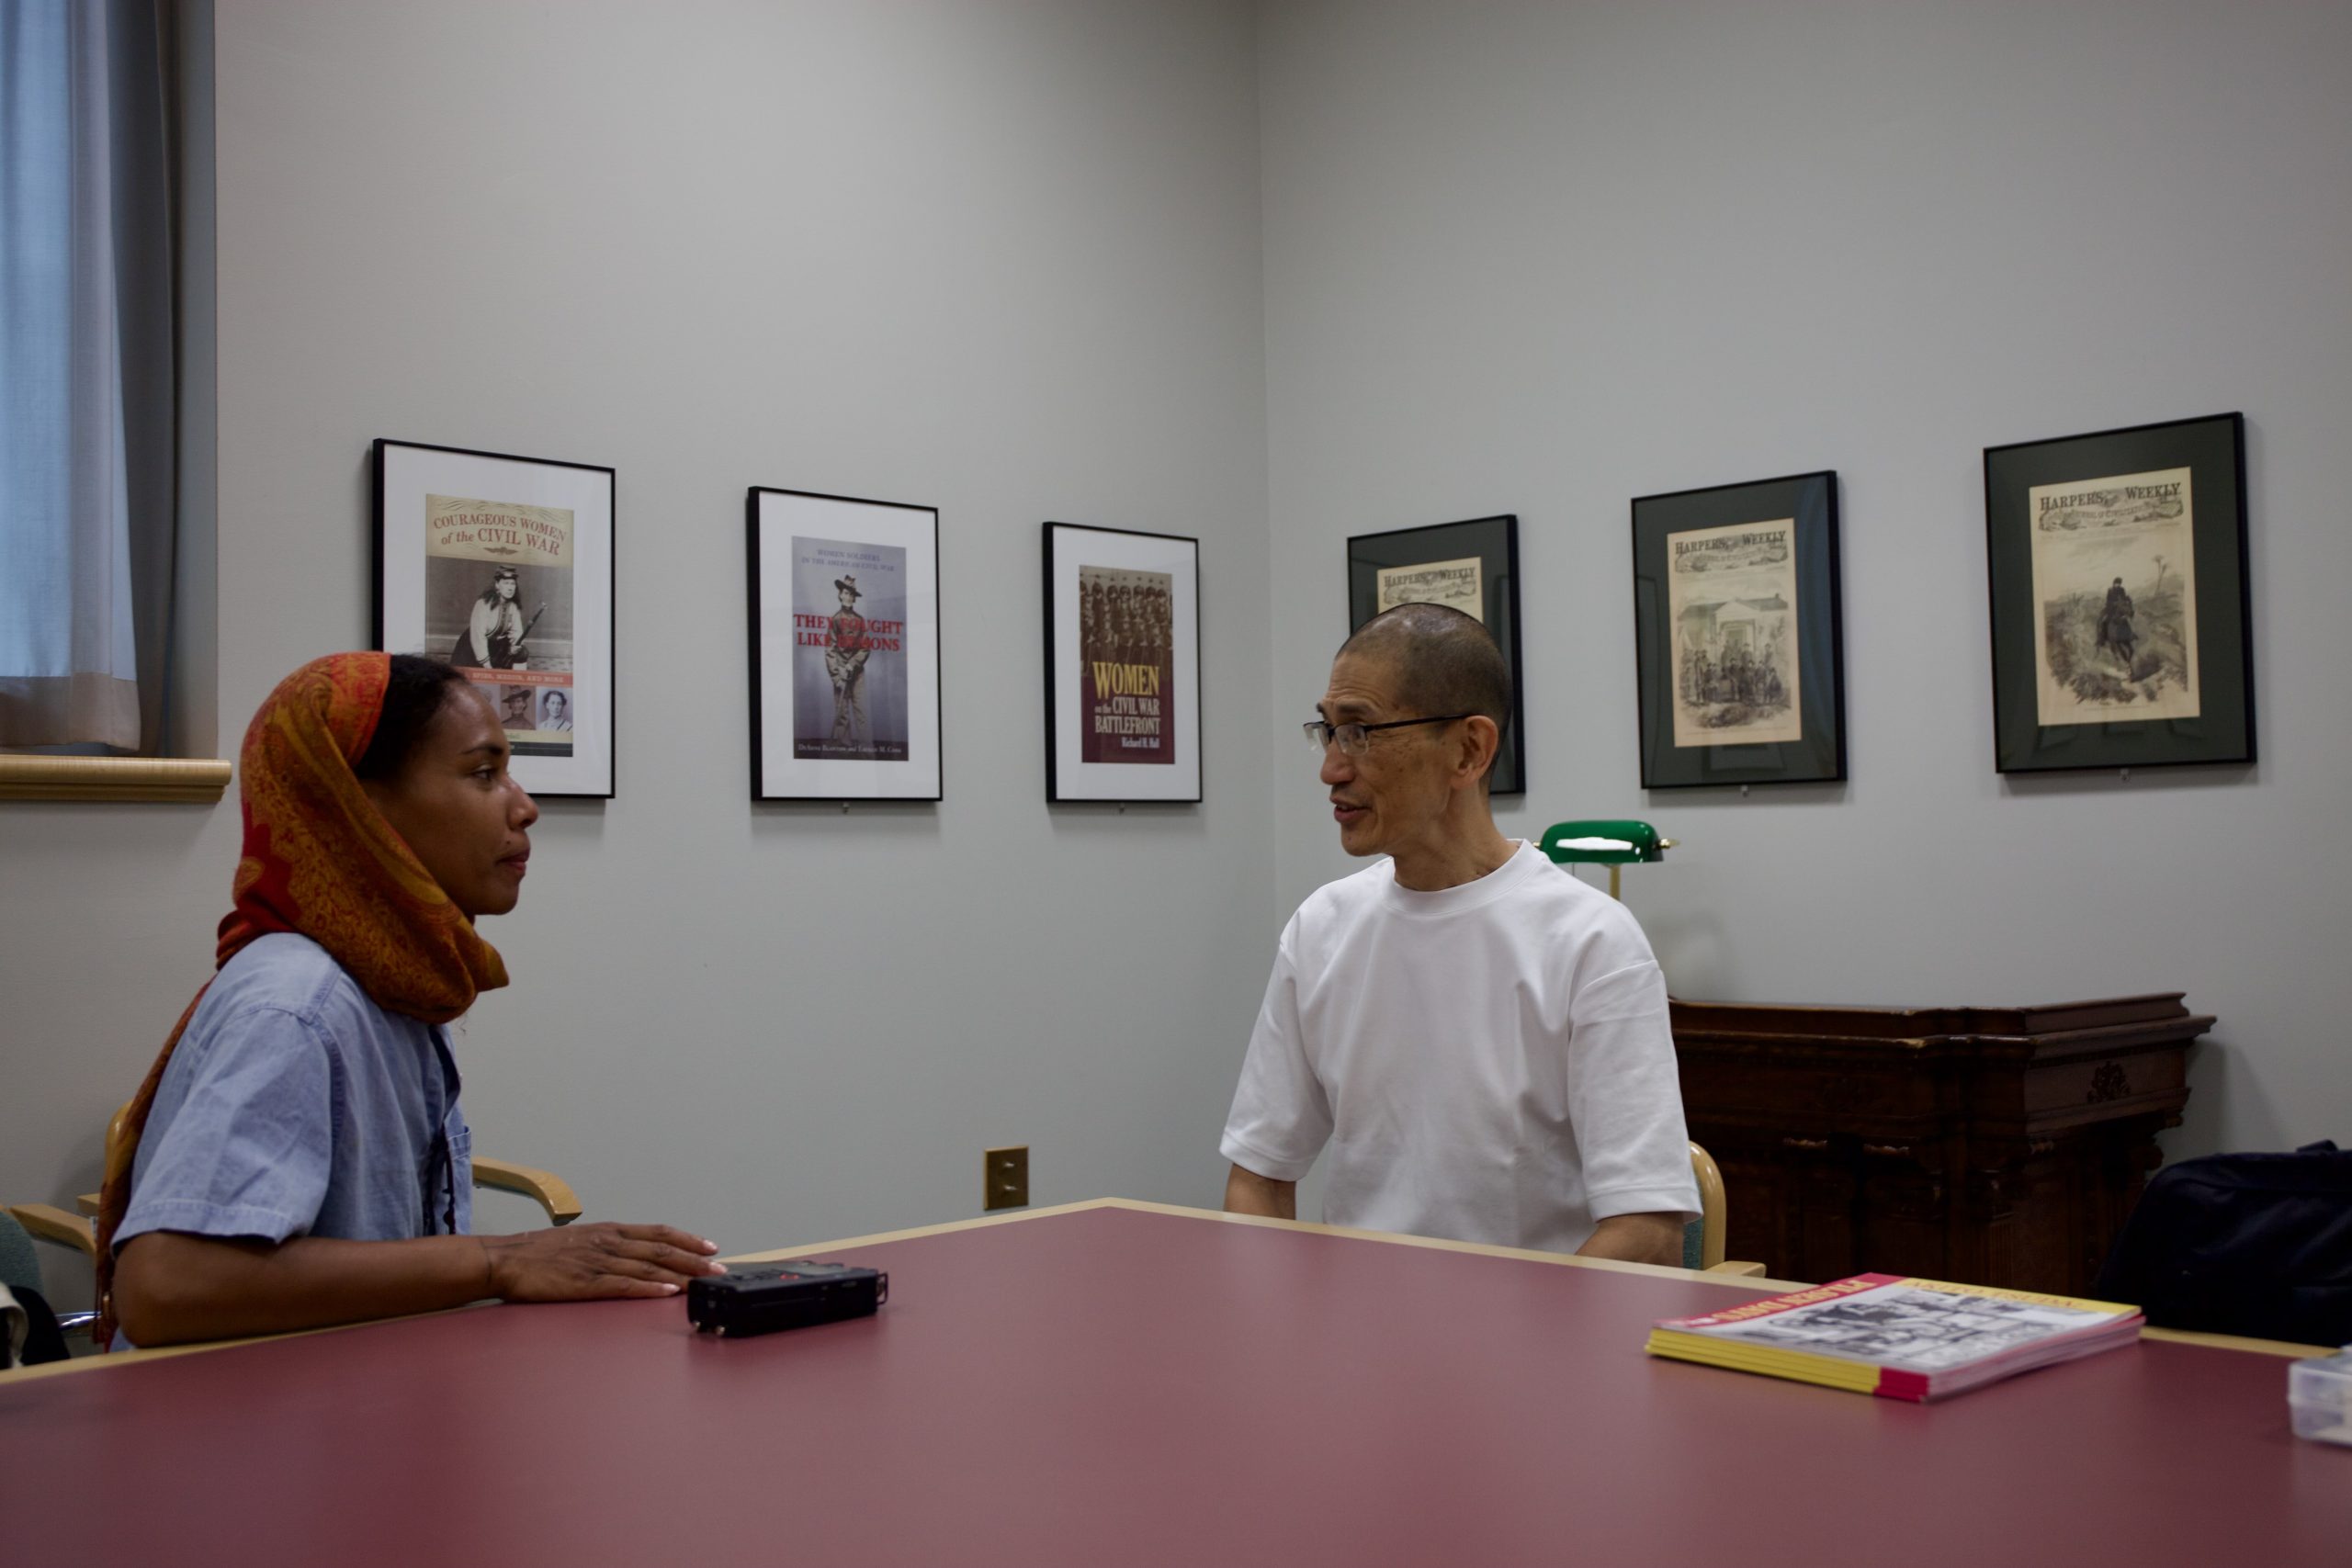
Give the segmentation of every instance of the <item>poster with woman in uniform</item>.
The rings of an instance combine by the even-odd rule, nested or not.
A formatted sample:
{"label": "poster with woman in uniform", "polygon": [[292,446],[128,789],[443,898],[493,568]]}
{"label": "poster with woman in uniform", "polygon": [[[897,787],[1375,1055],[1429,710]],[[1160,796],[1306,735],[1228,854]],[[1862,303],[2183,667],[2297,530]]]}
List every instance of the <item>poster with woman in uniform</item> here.
{"label": "poster with woman in uniform", "polygon": [[937,801],[943,794],[938,511],[928,506],[753,486],[747,496],[747,547],[751,591],[751,775],[754,800]]}
{"label": "poster with woman in uniform", "polygon": [[794,759],[907,761],[910,752],[906,637],[906,548],[889,545],[796,536],[790,540],[794,591]]}

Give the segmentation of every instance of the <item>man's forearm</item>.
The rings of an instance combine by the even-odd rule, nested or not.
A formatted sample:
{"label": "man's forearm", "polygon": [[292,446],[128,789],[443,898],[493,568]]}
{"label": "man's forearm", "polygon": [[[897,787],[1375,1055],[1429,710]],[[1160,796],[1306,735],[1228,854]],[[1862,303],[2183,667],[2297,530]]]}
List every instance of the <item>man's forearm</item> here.
{"label": "man's forearm", "polygon": [[1643,1213],[1611,1216],[1599,1221],[1593,1235],[1577,1251],[1576,1256],[1668,1266],[1681,1265],[1683,1220],[1676,1213]]}
{"label": "man's forearm", "polygon": [[1230,1168],[1224,1203],[1225,1212],[1291,1220],[1295,1218],[1295,1183],[1267,1178],[1236,1165]]}
{"label": "man's forearm", "polygon": [[129,1339],[141,1347],[300,1330],[455,1307],[495,1295],[488,1238],[454,1235],[379,1242],[303,1236],[277,1244],[155,1231],[132,1238],[119,1256],[115,1292],[119,1322]]}

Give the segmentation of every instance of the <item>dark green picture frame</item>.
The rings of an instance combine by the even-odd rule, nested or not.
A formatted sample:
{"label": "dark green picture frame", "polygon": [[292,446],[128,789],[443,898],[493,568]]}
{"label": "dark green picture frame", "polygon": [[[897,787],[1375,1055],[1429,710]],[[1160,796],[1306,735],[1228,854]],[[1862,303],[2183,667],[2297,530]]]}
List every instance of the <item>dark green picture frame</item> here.
{"label": "dark green picture frame", "polygon": [[1495,765],[1491,795],[1521,795],[1527,790],[1516,514],[1498,515],[1353,536],[1348,542],[1351,632],[1379,613],[1378,592],[1380,571],[1474,558],[1479,559],[1482,620],[1503,651],[1510,678],[1511,711]]}
{"label": "dark green picture frame", "polygon": [[[1754,784],[1837,783],[1847,777],[1838,482],[1833,469],[1638,498],[1632,502],[1641,784],[1645,790]],[[1668,536],[1783,519],[1793,520],[1792,561],[1799,675],[1795,705],[1800,732],[1795,739],[1676,746],[1673,702],[1679,671],[1668,612]]]}
{"label": "dark green picture frame", "polygon": [[[1996,772],[2007,773],[2135,767],[2251,764],[2256,756],[2247,540],[2244,415],[2231,412],[1984,449],[1984,459]],[[2064,632],[2045,626],[2034,605],[2032,493],[2036,488],[2177,469],[2189,469],[2194,637],[2190,657],[2199,707],[2195,716],[2042,724],[2035,639],[2041,634],[2064,641]],[[2105,655],[2121,676],[2132,667],[2110,649]],[[2149,628],[2141,628],[2139,648],[2149,647]]]}

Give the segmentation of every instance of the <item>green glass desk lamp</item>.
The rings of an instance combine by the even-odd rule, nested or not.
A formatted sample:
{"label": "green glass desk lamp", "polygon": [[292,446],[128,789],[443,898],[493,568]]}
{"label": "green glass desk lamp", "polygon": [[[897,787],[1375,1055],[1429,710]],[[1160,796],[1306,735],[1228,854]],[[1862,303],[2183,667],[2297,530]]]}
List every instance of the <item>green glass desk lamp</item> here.
{"label": "green glass desk lamp", "polygon": [[1597,863],[1609,865],[1609,892],[1613,898],[1621,898],[1620,868],[1625,863],[1659,862],[1677,840],[1661,837],[1654,826],[1644,821],[1623,819],[1581,819],[1556,823],[1544,832],[1538,847],[1557,864]]}

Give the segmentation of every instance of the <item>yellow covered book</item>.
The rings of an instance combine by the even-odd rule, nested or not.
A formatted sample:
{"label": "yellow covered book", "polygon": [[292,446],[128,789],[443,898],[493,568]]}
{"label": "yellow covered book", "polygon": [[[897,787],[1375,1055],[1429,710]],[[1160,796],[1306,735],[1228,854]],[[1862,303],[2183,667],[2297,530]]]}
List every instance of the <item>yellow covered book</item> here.
{"label": "yellow covered book", "polygon": [[1879,1274],[1866,1274],[1743,1304],[1722,1312],[1659,1322],[1646,1343],[1651,1354],[1917,1402],[1954,1393],[2038,1367],[2070,1360],[2136,1341],[2143,1316],[2131,1305],[2005,1289]]}

